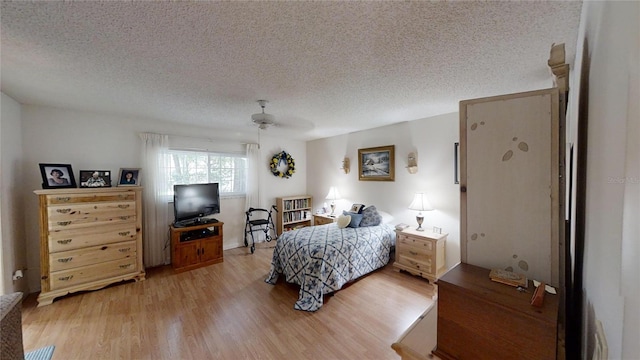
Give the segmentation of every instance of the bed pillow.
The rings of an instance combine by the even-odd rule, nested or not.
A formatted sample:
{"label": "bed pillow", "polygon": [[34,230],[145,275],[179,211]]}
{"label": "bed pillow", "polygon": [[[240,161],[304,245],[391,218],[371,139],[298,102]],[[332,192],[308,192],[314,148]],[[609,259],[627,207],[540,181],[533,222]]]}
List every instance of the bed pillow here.
{"label": "bed pillow", "polygon": [[356,228],[360,227],[361,222],[363,218],[363,215],[352,212],[343,211],[343,215],[346,215],[350,216],[350,222],[348,226],[349,227]]}
{"label": "bed pillow", "polygon": [[356,214],[361,214],[363,209],[366,206],[363,204],[352,204],[350,211],[351,212],[358,213]]}
{"label": "bed pillow", "polygon": [[361,227],[376,226],[380,224],[382,220],[382,216],[378,213],[375,206],[371,205],[363,210],[361,215],[363,216],[359,226]]}
{"label": "bed pillow", "polygon": [[381,217],[382,218],[381,223],[384,224],[389,224],[393,222],[394,218],[391,214],[385,212],[380,210],[377,210],[378,213]]}
{"label": "bed pillow", "polygon": [[337,227],[341,229],[346,227],[350,224],[351,220],[351,216],[349,215],[340,215],[337,220]]}

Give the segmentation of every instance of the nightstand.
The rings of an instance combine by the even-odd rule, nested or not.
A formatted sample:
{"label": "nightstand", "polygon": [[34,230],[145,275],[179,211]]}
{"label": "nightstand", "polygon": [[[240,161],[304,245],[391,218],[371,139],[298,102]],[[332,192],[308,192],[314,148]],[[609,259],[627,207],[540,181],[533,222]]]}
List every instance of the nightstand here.
{"label": "nightstand", "polygon": [[414,275],[420,276],[433,282],[446,271],[445,248],[446,239],[448,234],[439,234],[428,231],[417,231],[412,228],[408,228],[401,231],[396,230],[396,244],[395,261],[393,266],[400,270],[404,270]]}
{"label": "nightstand", "polygon": [[315,226],[329,224],[337,221],[337,216],[333,216],[333,217],[327,214],[314,214],[313,216],[314,224]]}

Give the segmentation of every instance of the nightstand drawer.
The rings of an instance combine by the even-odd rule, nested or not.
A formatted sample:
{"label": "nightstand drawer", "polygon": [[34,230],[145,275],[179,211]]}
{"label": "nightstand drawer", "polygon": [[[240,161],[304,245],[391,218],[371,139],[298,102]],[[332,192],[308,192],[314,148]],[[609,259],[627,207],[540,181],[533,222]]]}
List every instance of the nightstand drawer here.
{"label": "nightstand drawer", "polygon": [[331,217],[327,215],[315,214],[313,216],[313,221],[314,221],[313,225],[315,226],[329,224],[336,222],[337,218],[338,217]]}
{"label": "nightstand drawer", "polygon": [[398,263],[402,265],[407,266],[411,268],[427,274],[433,274],[433,270],[431,264],[431,256],[424,258],[417,258],[406,256],[400,254],[398,257]]}
{"label": "nightstand drawer", "polygon": [[433,241],[421,238],[410,236],[403,234],[399,234],[397,240],[397,241],[401,246],[404,245],[418,248],[423,249],[429,251],[433,251]]}

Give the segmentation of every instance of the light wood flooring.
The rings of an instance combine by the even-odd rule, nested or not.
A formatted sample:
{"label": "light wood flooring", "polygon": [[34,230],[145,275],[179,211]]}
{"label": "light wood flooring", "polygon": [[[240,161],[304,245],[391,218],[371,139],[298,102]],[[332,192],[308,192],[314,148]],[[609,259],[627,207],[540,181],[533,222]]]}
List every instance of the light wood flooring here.
{"label": "light wood flooring", "polygon": [[71,295],[55,300],[53,304],[38,308],[34,293],[23,302],[23,338],[25,350],[29,351],[48,345],[56,345],[53,360],[72,359],[400,359],[390,346],[430,304],[435,290],[426,280],[394,270],[391,264],[347,286],[333,296],[325,296],[324,306],[315,313],[294,310],[293,306],[298,296],[299,287],[285,282],[282,276],[275,286],[263,282],[270,269],[273,243],[259,243],[254,255],[246,248],[227,250],[222,263],[178,274],[168,267],[148,269],[146,281],[123,283],[100,290]]}

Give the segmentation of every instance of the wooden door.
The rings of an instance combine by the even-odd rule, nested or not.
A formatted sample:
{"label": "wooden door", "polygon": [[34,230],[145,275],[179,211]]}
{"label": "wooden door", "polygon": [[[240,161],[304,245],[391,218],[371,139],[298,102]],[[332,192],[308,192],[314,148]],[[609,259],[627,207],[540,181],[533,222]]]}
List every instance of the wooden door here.
{"label": "wooden door", "polygon": [[488,268],[508,269],[525,275],[530,278],[559,286],[559,244],[561,237],[561,224],[560,169],[565,146],[559,146],[560,137],[558,89],[550,89],[465,101],[460,102],[460,114],[461,262]]}

